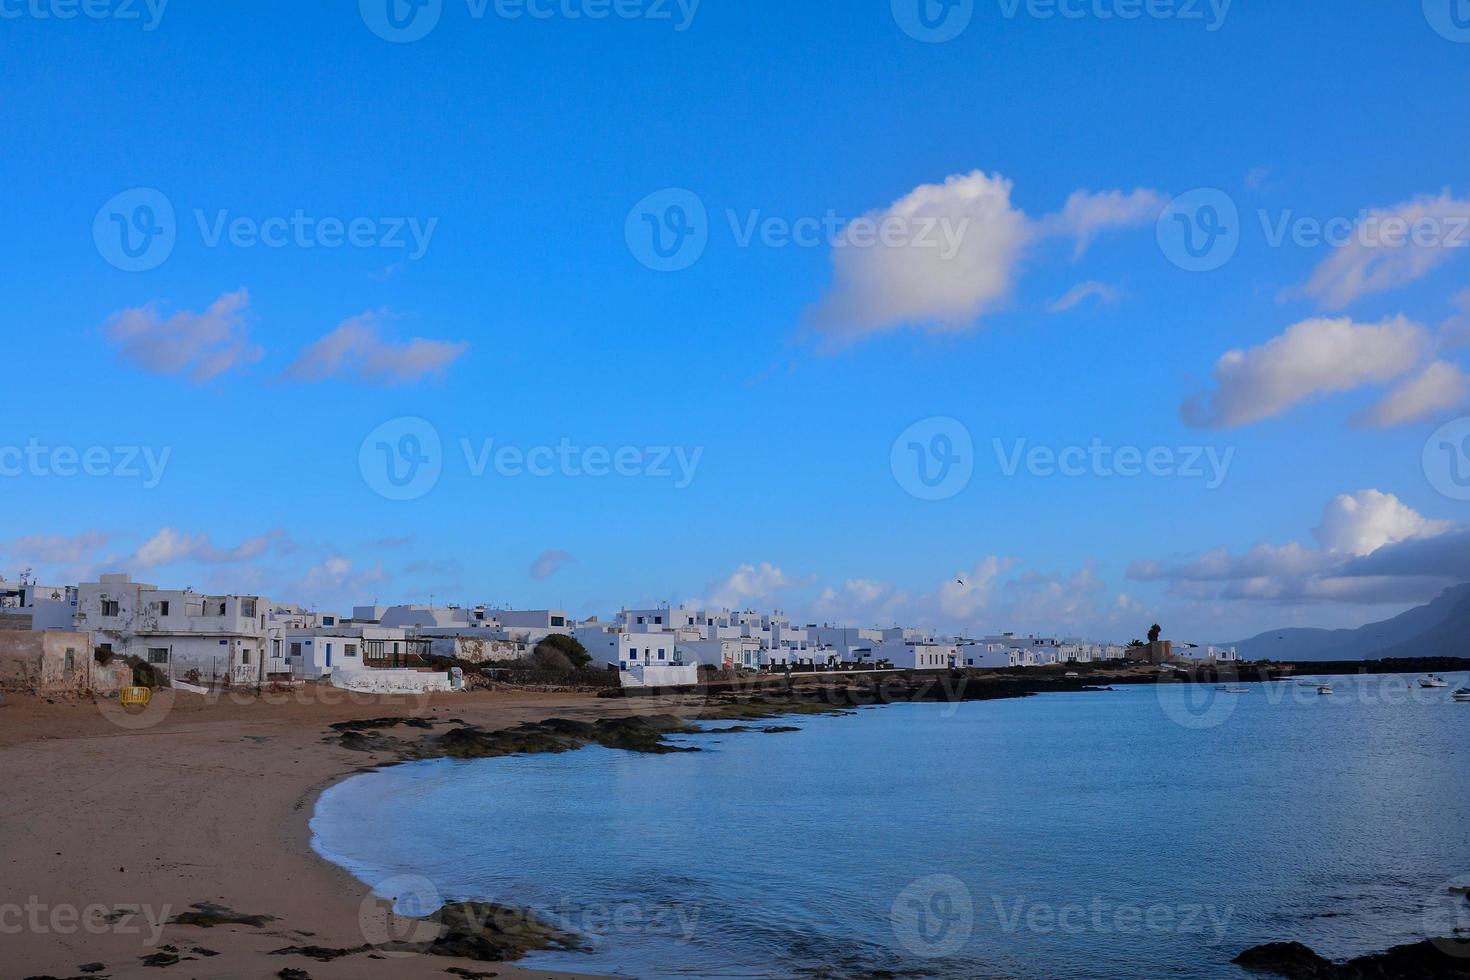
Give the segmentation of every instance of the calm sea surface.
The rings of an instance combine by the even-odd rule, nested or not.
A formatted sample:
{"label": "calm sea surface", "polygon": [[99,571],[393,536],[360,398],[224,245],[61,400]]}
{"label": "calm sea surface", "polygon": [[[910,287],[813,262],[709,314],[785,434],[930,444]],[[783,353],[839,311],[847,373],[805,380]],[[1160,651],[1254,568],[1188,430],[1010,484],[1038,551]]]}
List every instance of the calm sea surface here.
{"label": "calm sea surface", "polygon": [[1448,883],[1470,884],[1470,708],[1400,677],[1334,678],[1331,698],[1295,682],[1250,686],[1247,695],[1182,684],[954,705],[893,705],[846,716],[799,719],[798,734],[708,734],[681,739],[702,753],[653,757],[597,748],[562,755],[417,763],[352,778],[323,795],[312,823],[318,850],[406,908],[448,898],[478,898],[534,907],[588,935],[593,952],[534,956],[527,965],[639,977],[849,977],[885,971],[913,977],[1241,977],[1229,959],[1258,942],[1293,939],[1335,958],[1379,950],[1470,922],[1445,896]]}

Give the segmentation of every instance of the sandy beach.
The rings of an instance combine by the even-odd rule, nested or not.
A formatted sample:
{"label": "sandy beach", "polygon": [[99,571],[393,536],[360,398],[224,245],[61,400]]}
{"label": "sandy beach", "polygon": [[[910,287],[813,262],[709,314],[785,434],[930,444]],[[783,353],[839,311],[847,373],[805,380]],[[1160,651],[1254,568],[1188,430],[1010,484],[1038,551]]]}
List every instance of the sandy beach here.
{"label": "sandy beach", "polygon": [[[361,769],[396,760],[348,750],[326,740],[330,723],[388,716],[459,719],[489,730],[552,717],[586,719],[651,710],[651,704],[581,695],[498,692],[418,697],[372,697],[332,693],[208,699],[199,695],[163,691],[147,716],[120,718],[116,702],[54,701],[13,693],[0,708],[0,831],[5,842],[0,920],[0,978],[52,976],[263,978],[296,969],[313,979],[445,977],[449,968],[512,979],[556,975],[441,956],[361,953],[327,962],[271,952],[292,946],[357,947],[369,940],[359,916],[382,922],[380,905],[360,882],[312,852],[308,824],[317,796],[327,787]],[[166,922],[206,901],[243,914],[272,917],[262,925],[194,926]],[[182,962],[159,970],[142,962],[169,945]],[[399,728],[400,739],[428,733]]]}

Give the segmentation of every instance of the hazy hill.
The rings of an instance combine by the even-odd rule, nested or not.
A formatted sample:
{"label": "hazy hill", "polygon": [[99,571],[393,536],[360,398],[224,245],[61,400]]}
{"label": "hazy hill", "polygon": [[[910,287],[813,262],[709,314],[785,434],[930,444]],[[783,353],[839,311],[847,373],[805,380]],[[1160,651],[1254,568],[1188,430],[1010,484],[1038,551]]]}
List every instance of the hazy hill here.
{"label": "hazy hill", "polygon": [[1447,590],[1430,603],[1407,611],[1391,619],[1349,630],[1287,629],[1268,631],[1250,639],[1234,643],[1243,659],[1304,660],[1346,660],[1394,657],[1470,656],[1470,582]]}

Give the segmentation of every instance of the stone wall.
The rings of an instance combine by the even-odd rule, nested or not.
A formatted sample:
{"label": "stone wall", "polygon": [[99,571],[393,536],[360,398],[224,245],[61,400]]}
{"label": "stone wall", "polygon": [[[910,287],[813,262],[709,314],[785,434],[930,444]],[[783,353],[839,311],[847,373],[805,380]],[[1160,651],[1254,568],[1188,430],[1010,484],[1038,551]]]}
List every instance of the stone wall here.
{"label": "stone wall", "polygon": [[116,657],[106,665],[97,663],[93,653],[92,635],[88,633],[65,631],[25,632],[0,630],[0,689],[43,694],[81,695],[89,693],[109,695],[132,683],[132,670],[125,661]]}

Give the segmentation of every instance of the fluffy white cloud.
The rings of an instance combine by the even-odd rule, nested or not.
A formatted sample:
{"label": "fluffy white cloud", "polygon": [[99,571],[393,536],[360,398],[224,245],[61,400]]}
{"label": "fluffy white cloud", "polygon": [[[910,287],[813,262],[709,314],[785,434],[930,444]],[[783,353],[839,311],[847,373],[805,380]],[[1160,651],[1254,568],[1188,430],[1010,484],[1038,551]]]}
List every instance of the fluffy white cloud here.
{"label": "fluffy white cloud", "polygon": [[235,547],[222,549],[214,546],[208,534],[191,535],[182,533],[172,528],[163,528],[141,546],[132,557],[130,565],[144,570],[183,562],[192,562],[213,564],[247,562],[264,556],[275,546],[286,541],[285,531],[276,530],[248,539]]}
{"label": "fluffy white cloud", "polygon": [[1457,311],[1442,324],[1440,330],[1440,342],[1443,350],[1453,350],[1470,346],[1470,290],[1464,290],[1455,295],[1452,301]]}
{"label": "fluffy white cloud", "polygon": [[290,381],[315,382],[343,376],[366,382],[381,382],[392,385],[410,384],[443,375],[469,348],[469,343],[431,340],[414,338],[406,342],[389,341],[382,336],[383,313],[367,312],[345,321],[331,332],[305,349],[283,375]]}
{"label": "fluffy white cloud", "polygon": [[1326,549],[1355,556],[1369,555],[1386,545],[1415,538],[1434,537],[1452,528],[1451,522],[1427,519],[1393,495],[1370,489],[1351,494],[1339,495],[1325,507],[1322,523],[1313,531],[1316,538]]}
{"label": "fluffy white cloud", "polygon": [[970,570],[959,573],[954,578],[942,584],[938,591],[938,607],[945,616],[959,620],[969,620],[989,608],[995,587],[1001,576],[1016,565],[1014,559],[991,556],[980,561]]}
{"label": "fluffy white cloud", "polygon": [[531,566],[530,571],[531,577],[540,580],[549,578],[562,568],[565,564],[575,561],[574,557],[569,553],[562,550],[551,549],[542,553]]}
{"label": "fluffy white cloud", "polygon": [[1283,334],[1254,349],[1229,351],[1218,360],[1213,372],[1217,390],[1192,396],[1181,408],[1186,424],[1205,427],[1236,427],[1271,418],[1310,398],[1392,381],[1411,371],[1433,347],[1427,329],[1400,316],[1375,324],[1358,324],[1349,319],[1311,319],[1292,325]]}
{"label": "fluffy white cloud", "polygon": [[811,606],[814,621],[870,626],[895,624],[903,619],[909,608],[910,600],[908,593],[895,589],[887,583],[864,579],[848,579],[840,588],[824,588]]}
{"label": "fluffy white cloud", "polygon": [[1422,197],[1387,208],[1370,211],[1357,224],[1348,243],[1334,249],[1332,255],[1319,265],[1302,291],[1333,309],[1341,309],[1362,297],[1416,282],[1470,246],[1470,201],[1458,200],[1445,191],[1438,197]]}
{"label": "fluffy white cloud", "polygon": [[746,605],[755,603],[768,604],[774,600],[778,592],[804,584],[801,580],[790,577],[779,568],[769,563],[763,563],[758,566],[747,564],[740,565],[732,574],[708,586],[706,597],[688,600],[685,605],[717,608],[738,609]]}
{"label": "fluffy white cloud", "polygon": [[[943,184],[923,184],[884,210],[872,212],[847,227],[833,246],[833,283],[825,296],[807,313],[808,324],[831,346],[844,347],[884,332],[908,326],[922,327],[934,332],[960,332],[974,329],[980,317],[999,308],[1010,296],[1028,249],[1046,237],[1074,237],[1079,257],[1102,232],[1147,223],[1163,204],[1163,195],[1149,190],[1072,193],[1062,211],[1034,221],[1012,202],[1013,183],[999,174],[976,172],[948,177]],[[854,229],[896,228],[900,230],[887,241],[859,242]]]}
{"label": "fluffy white cloud", "polygon": [[1450,362],[1439,360],[1431,363],[1421,372],[1402,381],[1374,406],[1356,417],[1355,423],[1374,428],[1386,428],[1420,421],[1463,405],[1470,396],[1470,376]]}
{"label": "fluffy white cloud", "polygon": [[1087,281],[1078,284],[1047,306],[1047,311],[1051,313],[1060,313],[1073,309],[1089,299],[1097,299],[1097,305],[1105,305],[1122,299],[1125,295],[1120,289],[1099,281]]}
{"label": "fluffy white cloud", "polygon": [[1464,580],[1463,571],[1470,567],[1470,549],[1463,548],[1464,530],[1451,522],[1426,518],[1394,496],[1374,489],[1339,496],[1326,505],[1320,524],[1312,531],[1320,547],[1261,544],[1238,556],[1222,548],[1186,562],[1136,561],[1127,570],[1132,580],[1169,582],[1171,594],[1199,600],[1256,600],[1283,603],[1327,603],[1381,604],[1427,601],[1448,585]]}
{"label": "fluffy white cloud", "polygon": [[184,310],[165,317],[156,303],[115,312],[103,326],[103,334],[126,359],[151,374],[184,375],[197,384],[206,382],[225,373],[254,363],[263,356],[263,350],[250,342],[246,320],[249,306],[248,291],[243,289],[220,296],[203,314]]}
{"label": "fluffy white cloud", "polygon": [[[1002,177],[977,172],[949,177],[942,185],[922,185],[883,211],[870,213],[864,220],[909,229],[899,244],[859,246],[848,239],[846,230],[833,245],[834,280],[830,291],[809,314],[811,324],[838,346],[905,324],[928,324],[947,331],[967,329],[982,314],[996,308],[1011,292],[1016,266],[1034,234],[1029,220],[1011,201],[1012,182]],[[953,248],[944,245],[944,230],[959,241]]]}

